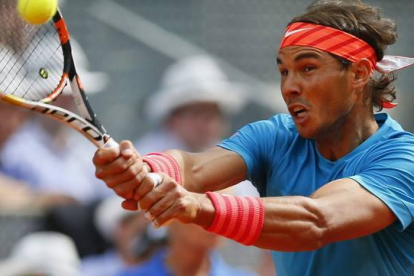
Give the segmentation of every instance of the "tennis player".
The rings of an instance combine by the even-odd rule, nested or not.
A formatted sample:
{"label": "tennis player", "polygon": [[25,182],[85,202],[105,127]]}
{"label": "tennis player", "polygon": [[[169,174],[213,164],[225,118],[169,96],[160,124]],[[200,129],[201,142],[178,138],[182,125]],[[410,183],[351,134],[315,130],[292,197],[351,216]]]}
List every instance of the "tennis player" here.
{"label": "tennis player", "polygon": [[[123,208],[143,210],[154,225],[160,226],[172,219],[195,224],[244,244],[272,250],[278,276],[331,275],[414,275],[414,135],[407,132],[387,114],[373,112],[394,106],[396,92],[392,86],[394,78],[393,72],[409,65],[413,60],[408,58],[384,56],[385,49],[396,41],[397,36],[395,22],[382,17],[377,9],[357,1],[324,0],[314,3],[302,14],[292,20],[288,26],[278,52],[277,61],[281,77],[281,91],[291,115],[282,114],[246,126],[214,148],[203,153],[193,154],[174,150],[146,155],[142,159],[129,142],[123,141],[119,149],[99,149],[95,155],[96,175],[124,199]],[[261,194],[261,198],[228,196],[212,192],[235,184],[247,178],[252,181]],[[156,186],[148,176],[149,171],[159,173],[163,181]]]}

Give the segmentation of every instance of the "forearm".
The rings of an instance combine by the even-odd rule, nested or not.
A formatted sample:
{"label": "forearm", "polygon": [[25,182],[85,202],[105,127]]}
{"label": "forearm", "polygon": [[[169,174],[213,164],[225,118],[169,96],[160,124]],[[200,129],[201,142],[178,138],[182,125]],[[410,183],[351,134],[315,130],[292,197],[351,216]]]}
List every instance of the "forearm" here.
{"label": "forearm", "polygon": [[216,190],[221,190],[238,183],[244,180],[247,170],[244,162],[240,156],[236,153],[219,148],[215,148],[202,153],[192,153],[176,150],[171,150],[164,152],[173,157],[178,164],[182,177],[182,183],[187,190],[200,193],[201,192]]}
{"label": "forearm", "polygon": [[[216,196],[207,196],[199,199],[203,206],[197,218],[194,222],[208,230],[235,240],[246,245],[254,245],[262,248],[283,251],[300,251],[313,250],[319,248],[325,244],[324,238],[328,227],[322,214],[314,200],[306,197],[278,197],[254,199],[235,197],[231,200],[227,197],[223,197],[216,194]],[[249,204],[233,204],[230,202],[241,202],[249,202]],[[260,225],[260,217],[262,217],[262,221]],[[259,211],[263,207],[263,212]],[[248,222],[243,225],[243,221]]]}
{"label": "forearm", "polygon": [[260,235],[255,245],[262,248],[281,251],[301,251],[314,250],[319,248],[326,244],[325,238],[328,231],[328,223],[323,213],[320,209],[316,201],[308,197],[296,196],[291,196],[287,197],[277,197],[261,198],[265,211],[265,215],[264,224]]}
{"label": "forearm", "polygon": [[[260,198],[264,210],[263,215],[264,221],[257,240],[252,244],[262,248],[283,251],[304,251],[317,249],[327,244],[366,236],[379,231],[393,223],[396,219],[394,214],[380,199],[373,195],[354,181],[349,179],[340,179],[325,185],[309,197],[297,196],[276,197]],[[229,215],[229,219],[237,213],[249,213],[242,205],[243,211],[231,212],[226,211]],[[221,206],[215,205],[212,217],[216,218],[217,210]],[[212,210],[209,206],[204,210]],[[234,210],[234,205],[229,208]],[[206,222],[210,217],[206,216]]]}

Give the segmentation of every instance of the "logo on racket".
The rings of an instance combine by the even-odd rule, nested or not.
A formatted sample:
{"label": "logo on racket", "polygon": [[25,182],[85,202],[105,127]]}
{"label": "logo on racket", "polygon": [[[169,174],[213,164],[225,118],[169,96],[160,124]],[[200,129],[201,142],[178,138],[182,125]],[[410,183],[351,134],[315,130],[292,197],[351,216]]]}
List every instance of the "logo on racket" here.
{"label": "logo on racket", "polygon": [[43,79],[47,79],[49,75],[48,71],[44,68],[40,68],[39,71],[40,78],[41,76]]}

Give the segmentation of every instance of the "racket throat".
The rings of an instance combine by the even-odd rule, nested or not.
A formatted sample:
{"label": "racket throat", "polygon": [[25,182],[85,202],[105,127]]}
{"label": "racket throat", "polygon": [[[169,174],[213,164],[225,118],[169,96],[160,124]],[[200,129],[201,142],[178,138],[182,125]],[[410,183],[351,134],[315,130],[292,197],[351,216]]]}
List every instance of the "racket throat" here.
{"label": "racket throat", "polygon": [[86,105],[84,104],[87,99],[86,98],[86,96],[82,95],[81,89],[82,85],[80,79],[77,75],[75,75],[69,79],[72,95],[77,108],[82,117],[83,117],[91,121],[93,120],[93,119],[90,114]]}

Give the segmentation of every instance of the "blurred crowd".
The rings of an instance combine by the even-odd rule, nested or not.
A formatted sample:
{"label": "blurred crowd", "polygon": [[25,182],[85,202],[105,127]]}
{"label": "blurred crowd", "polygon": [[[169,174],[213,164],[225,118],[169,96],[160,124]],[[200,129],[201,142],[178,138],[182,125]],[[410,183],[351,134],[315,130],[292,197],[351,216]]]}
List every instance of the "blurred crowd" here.
{"label": "blurred crowd", "polygon": [[[257,275],[268,276],[275,275],[273,266],[267,251],[244,246],[205,231],[197,226],[174,223],[160,229],[154,229],[140,212],[127,211],[121,208],[121,199],[96,178],[91,160],[95,149],[93,145],[73,130],[44,116],[13,107],[0,102],[0,115],[3,119],[0,124],[0,241],[3,247],[3,258],[0,262],[0,276],[35,276],[71,276],[184,275]],[[145,104],[145,117],[152,122],[153,129],[136,140],[136,148],[143,154],[173,148],[196,152],[206,149],[230,134],[229,116],[242,112],[246,100],[241,92],[243,86],[229,80],[217,60],[207,56],[192,56],[176,62],[167,68],[160,82],[159,89],[150,96]],[[104,89],[107,79],[101,72],[89,72],[87,61],[80,47],[76,46],[75,55],[87,93],[94,93]],[[248,182],[242,182],[227,193],[259,196],[257,190]],[[73,110],[70,91],[65,91],[54,104]],[[21,216],[23,223],[16,223],[12,236],[5,230],[15,216]],[[25,217],[36,217],[36,223],[33,227],[24,223]]]}

